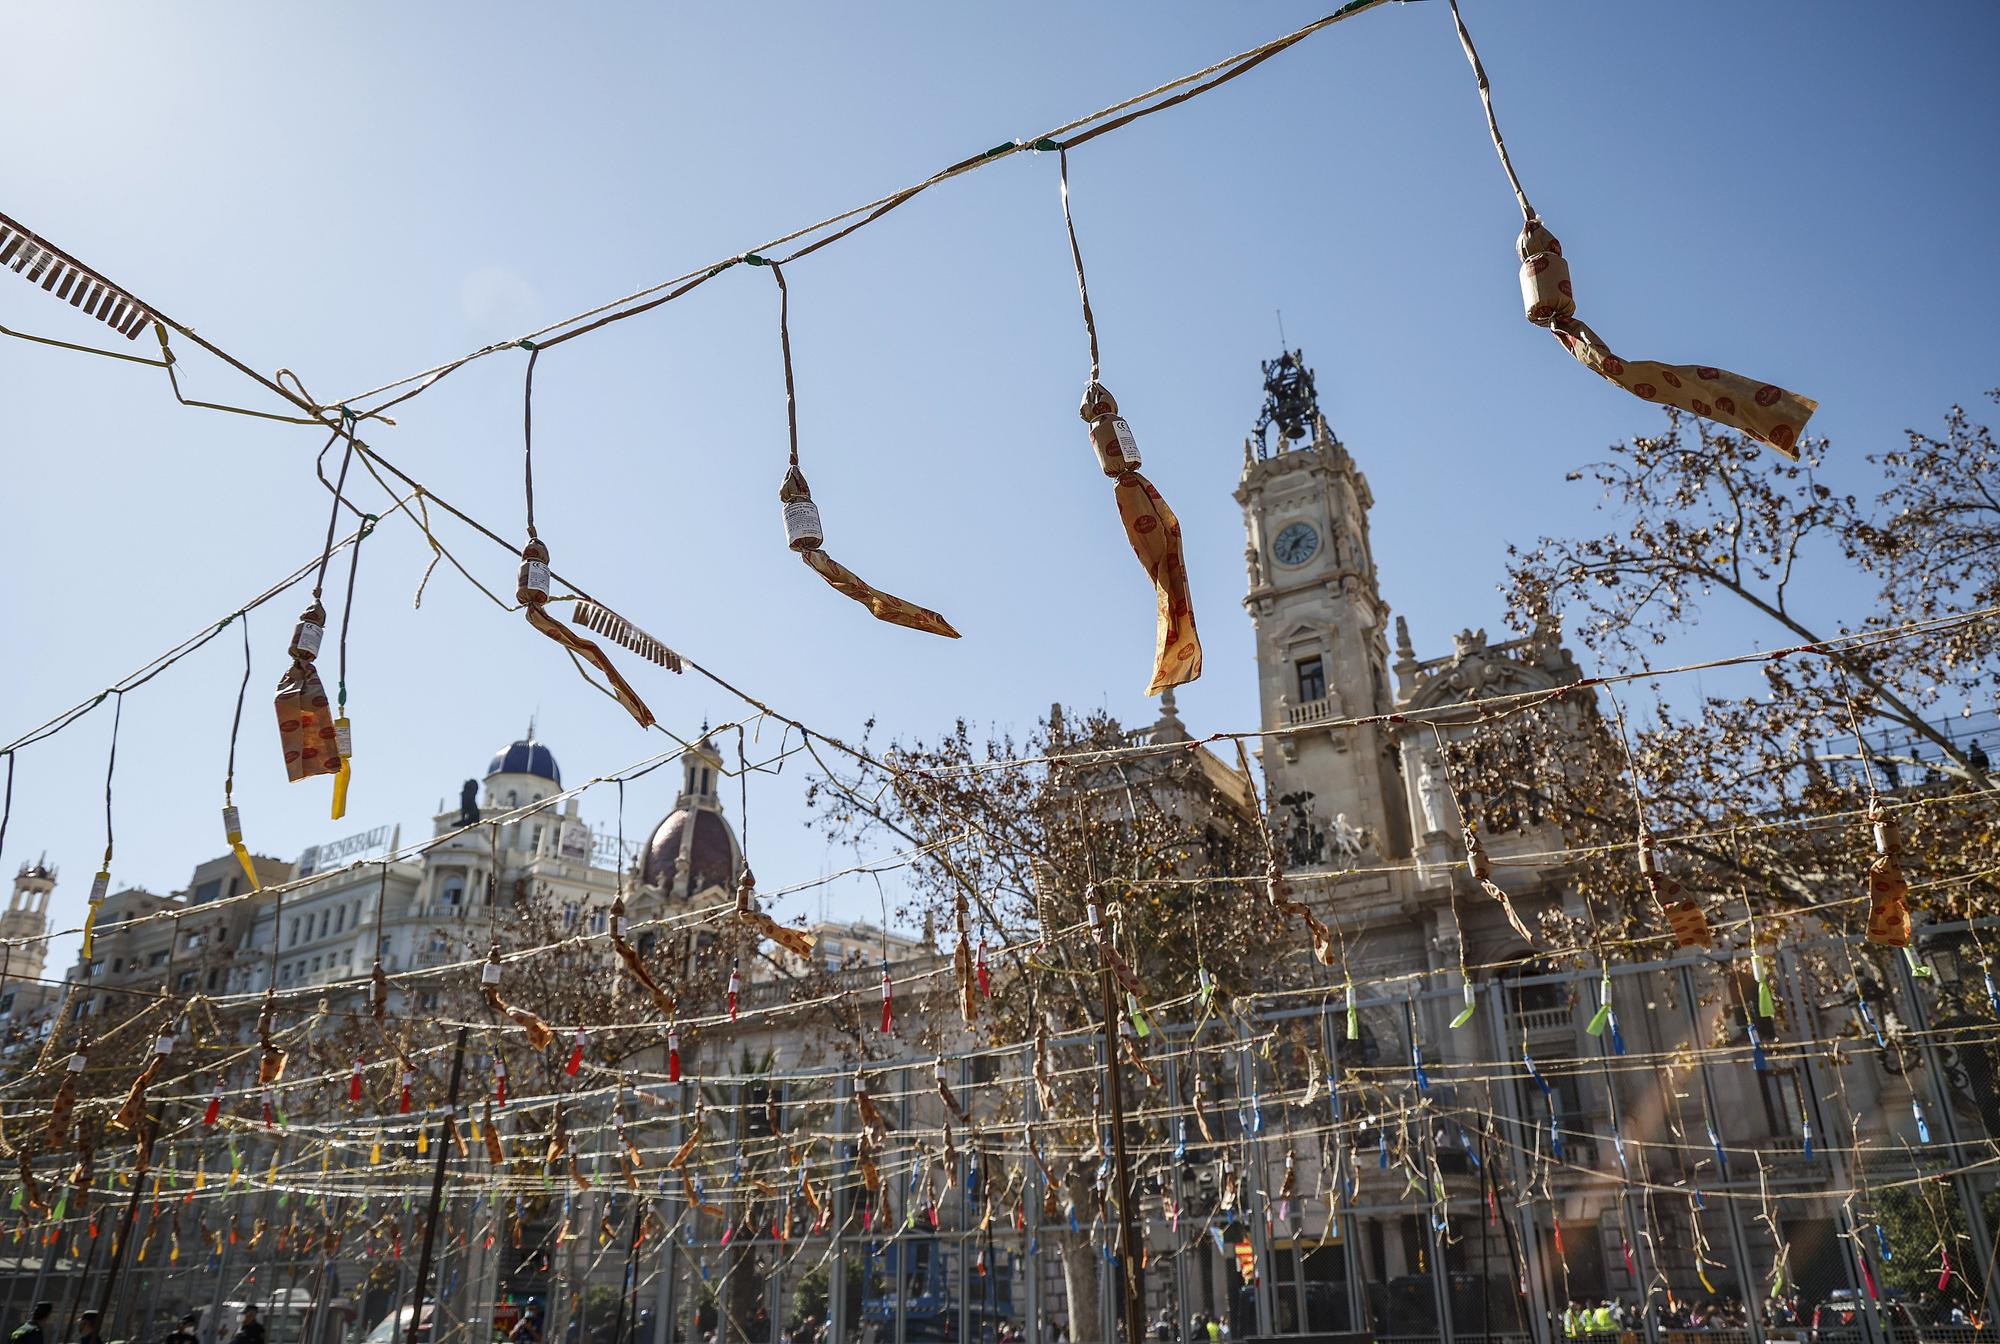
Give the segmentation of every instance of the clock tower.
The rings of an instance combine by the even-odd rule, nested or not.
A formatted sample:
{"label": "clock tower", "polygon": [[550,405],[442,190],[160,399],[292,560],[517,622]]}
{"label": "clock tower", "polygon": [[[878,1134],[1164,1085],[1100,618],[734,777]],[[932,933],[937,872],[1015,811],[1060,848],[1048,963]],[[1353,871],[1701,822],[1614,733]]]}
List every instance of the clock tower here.
{"label": "clock tower", "polygon": [[1254,436],[1246,440],[1243,471],[1235,496],[1245,515],[1248,591],[1244,602],[1255,626],[1260,688],[1260,725],[1267,733],[1261,752],[1274,827],[1291,869],[1341,867],[1408,856],[1410,828],[1396,745],[1378,726],[1330,727],[1340,720],[1392,710],[1386,634],[1388,608],[1380,596],[1367,523],[1372,500],[1365,478],[1319,411],[1312,374],[1296,350],[1263,365],[1266,399]]}

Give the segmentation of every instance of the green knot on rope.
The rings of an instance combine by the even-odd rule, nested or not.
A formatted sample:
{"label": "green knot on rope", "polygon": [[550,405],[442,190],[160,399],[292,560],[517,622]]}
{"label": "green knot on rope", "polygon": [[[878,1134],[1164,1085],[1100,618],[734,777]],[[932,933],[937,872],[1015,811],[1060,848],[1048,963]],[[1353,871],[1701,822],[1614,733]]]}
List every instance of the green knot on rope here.
{"label": "green knot on rope", "polygon": [[993,147],[981,154],[981,159],[991,159],[1017,150],[1021,148],[1020,142],[1013,139]]}
{"label": "green knot on rope", "polygon": [[242,613],[238,612],[225,617],[218,624],[215,628],[217,633],[225,629]]}
{"label": "green knot on rope", "polygon": [[532,353],[537,351],[539,347],[537,343],[531,339],[527,338],[521,338],[514,343],[517,347],[528,351]]}
{"label": "green knot on rope", "polygon": [[741,261],[754,266],[769,266],[773,264],[766,258],[753,252],[743,254]]}
{"label": "green knot on rope", "polygon": [[357,542],[370,535],[380,520],[379,516],[372,513],[364,513],[362,525],[357,535]]}
{"label": "green knot on rope", "polygon": [[1033,142],[1030,148],[1036,152],[1060,152],[1064,147],[1060,142],[1048,137],[1042,137]]}

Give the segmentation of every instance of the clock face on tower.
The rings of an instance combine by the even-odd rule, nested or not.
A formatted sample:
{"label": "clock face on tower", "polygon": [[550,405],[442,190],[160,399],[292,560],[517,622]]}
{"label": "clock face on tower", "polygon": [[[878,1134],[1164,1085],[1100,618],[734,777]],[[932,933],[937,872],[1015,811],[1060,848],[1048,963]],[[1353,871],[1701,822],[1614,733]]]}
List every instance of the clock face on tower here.
{"label": "clock face on tower", "polygon": [[1312,526],[1303,522],[1295,522],[1282,529],[1274,542],[1273,553],[1275,560],[1282,565],[1295,567],[1306,563],[1317,551],[1319,544],[1318,534]]}

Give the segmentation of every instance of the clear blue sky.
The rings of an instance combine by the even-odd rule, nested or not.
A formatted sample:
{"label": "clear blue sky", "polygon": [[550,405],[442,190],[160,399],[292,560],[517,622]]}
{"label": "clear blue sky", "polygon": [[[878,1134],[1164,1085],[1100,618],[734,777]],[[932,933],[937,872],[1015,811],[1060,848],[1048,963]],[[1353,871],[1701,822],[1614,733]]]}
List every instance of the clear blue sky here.
{"label": "clear blue sky", "polygon": [[[289,366],[328,401],[689,268],[1284,32],[1321,12],[1311,4],[1063,6],[376,5],[54,6],[0,53],[0,206],[262,369]],[[1058,699],[1141,721],[1154,611],[1074,412],[1087,366],[1049,156],[1018,157],[946,186],[790,271],[804,456],[837,557],[894,592],[946,611],[967,637],[947,643],[874,623],[784,551],[776,499],[786,440],[770,276],[741,268],[677,304],[548,353],[537,370],[538,518],[557,562],[647,628],[795,715],[842,735],[938,732],[956,716],[1020,728]],[[1217,93],[1098,141],[1073,156],[1075,205],[1113,387],[1185,528],[1208,673],[1180,702],[1197,731],[1255,726],[1235,480],[1278,321],[1317,369],[1324,408],[1371,478],[1383,588],[1428,653],[1462,625],[1497,627],[1505,545],[1590,525],[1591,496],[1562,474],[1656,417],[1580,368],[1520,318],[1511,242],[1518,222],[1442,2],[1387,6],[1320,35]],[[1583,314],[1624,354],[1723,365],[1818,396],[1836,483],[1860,482],[1856,460],[2000,380],[1993,173],[2000,13],[1989,5],[1468,3],[1519,168],[1574,263]],[[326,514],[311,468],[317,433],[177,407],[154,371],[0,342],[7,584],[0,586],[0,738],[9,738],[222,614],[312,551]],[[253,846],[288,857],[340,834],[398,820],[413,830],[535,712],[571,783],[657,749],[540,638],[442,568],[414,613],[423,541],[397,524],[366,548],[350,659],[358,770],[347,821],[327,820],[328,782],[285,783],[268,701],[297,601],[253,616],[255,660],[238,791]],[[116,880],[168,891],[222,847],[217,814],[239,646],[227,638],[128,699],[119,755]],[[370,437],[438,492],[519,533],[520,354],[461,371]],[[57,916],[75,922],[98,854],[108,709],[19,759],[6,869],[44,849],[63,870]],[[802,823],[803,766],[752,784],[749,850],[767,888],[843,864]],[[664,722],[682,731],[741,709],[708,685],[639,665],[634,677]],[[0,275],[0,324],[96,342],[103,330]],[[263,404],[245,381],[188,351],[191,394]],[[677,771],[628,789],[627,832],[641,832],[670,805]],[[492,585],[512,583],[506,556],[448,530]],[[1727,625],[1691,633],[1687,652],[1775,640]],[[1865,593],[1829,584],[1812,595],[1821,615],[1857,614]],[[835,887],[830,909],[872,913],[873,884]],[[585,815],[614,821],[611,795],[592,794]]]}

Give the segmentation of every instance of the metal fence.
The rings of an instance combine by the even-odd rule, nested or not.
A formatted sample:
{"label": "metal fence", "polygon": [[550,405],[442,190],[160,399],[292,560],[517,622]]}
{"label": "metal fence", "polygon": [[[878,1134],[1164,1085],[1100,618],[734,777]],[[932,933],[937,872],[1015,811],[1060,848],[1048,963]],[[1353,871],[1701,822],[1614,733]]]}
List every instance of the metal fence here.
{"label": "metal fence", "polygon": [[[1149,1030],[1150,1069],[1129,1071],[1148,1332],[1187,1344],[1229,1338],[1364,1334],[1388,1344],[1554,1344],[1571,1336],[1627,1344],[1985,1344],[1995,1338],[1996,1010],[1956,926],[1909,959],[1834,938],[1780,948],[1758,963],[1739,953],[1603,967],[1528,968],[1466,990],[1452,982],[1347,1000],[1331,991],[1296,1006]],[[690,1210],[680,1182],[652,1169],[637,1193],[617,1181],[614,1145],[580,1116],[597,1177],[586,1191],[556,1181],[536,1211],[467,1184],[438,1230],[433,1344],[480,1344],[524,1302],[541,1303],[547,1341],[605,1344],[989,1341],[1108,1341],[1119,1337],[1115,1216],[1066,1202],[1048,1218],[1038,1164],[1023,1159],[1023,1126],[1040,1125],[1027,1047],[952,1060],[949,1082],[980,1107],[991,1136],[961,1126],[955,1151],[942,1146],[929,1059],[870,1072],[896,1113],[879,1165],[895,1198],[864,1213],[855,1174],[853,1080],[840,1069],[747,1075],[702,1085],[734,1151],[759,1141],[765,1089],[840,1171],[814,1213],[793,1169],[756,1171],[711,1194],[724,1216]],[[196,1226],[186,1189],[100,1193],[98,1237],[13,1245],[0,1302],[11,1322],[39,1297],[57,1298],[60,1323],[131,1199],[135,1234],[107,1338],[156,1338],[186,1309],[204,1310],[211,1334],[226,1302],[279,1303],[270,1344],[358,1339],[410,1296],[422,1202],[395,1195],[349,1211],[398,1232],[399,1254],[360,1258],[352,1246],[278,1244],[289,1195],[273,1186],[238,1201],[233,1227]],[[1103,1064],[1100,1042],[1062,1046],[1079,1075]],[[654,1152],[679,1145],[681,1120],[663,1119]],[[750,1227],[745,1179],[770,1186]],[[220,1149],[205,1154],[209,1181],[229,1179]],[[264,1153],[251,1144],[241,1167],[254,1178]]]}

